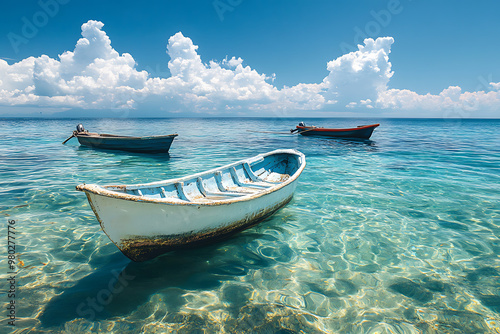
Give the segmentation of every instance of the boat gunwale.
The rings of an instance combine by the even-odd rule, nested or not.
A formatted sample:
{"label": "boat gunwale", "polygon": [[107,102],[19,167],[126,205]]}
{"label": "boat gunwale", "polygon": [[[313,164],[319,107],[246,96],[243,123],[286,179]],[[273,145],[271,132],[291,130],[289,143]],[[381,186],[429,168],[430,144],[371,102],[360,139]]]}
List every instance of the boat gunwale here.
{"label": "boat gunwale", "polygon": [[[120,185],[108,185],[102,186],[95,184],[81,184],[76,186],[76,190],[94,194],[106,197],[144,203],[174,205],[197,206],[206,206],[223,205],[255,199],[276,191],[288,185],[296,180],[300,176],[306,165],[305,155],[299,151],[292,149],[280,149],[245,159],[226,165],[202,172],[185,176],[180,178],[165,180],[142,184]],[[136,189],[155,187],[161,187],[162,184],[173,184],[187,180],[195,179],[200,176],[212,173],[246,163],[250,164],[255,162],[259,162],[268,156],[278,154],[292,154],[299,157],[299,165],[295,173],[286,180],[254,193],[243,194],[239,197],[219,200],[211,200],[208,202],[202,202],[195,199],[191,201],[169,198],[149,198],[145,196],[127,194],[107,189],[108,188],[118,188],[116,189],[131,187],[135,190]]]}
{"label": "boat gunwale", "polygon": [[159,139],[174,138],[178,136],[178,134],[177,133],[165,135],[146,136],[142,137],[129,136],[115,135],[104,134],[90,133],[77,133],[76,136],[78,138],[85,138],[100,139],[109,140],[107,139],[115,140],[113,139],[122,140],[144,140]]}
{"label": "boat gunwale", "polygon": [[324,132],[337,132],[354,131],[366,129],[371,128],[375,128],[381,125],[379,124],[370,124],[372,125],[367,125],[361,126],[354,128],[328,128],[309,126],[296,126],[297,129],[305,130],[309,132],[319,131]]}

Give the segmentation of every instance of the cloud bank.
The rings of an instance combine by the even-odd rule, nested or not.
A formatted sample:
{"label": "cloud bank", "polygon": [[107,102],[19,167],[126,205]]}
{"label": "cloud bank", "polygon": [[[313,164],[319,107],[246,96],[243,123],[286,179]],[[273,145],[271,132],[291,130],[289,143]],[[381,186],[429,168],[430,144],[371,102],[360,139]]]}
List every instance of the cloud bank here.
{"label": "cloud bank", "polygon": [[259,73],[249,66],[243,66],[244,60],[238,57],[226,58],[219,62],[212,61],[204,63],[191,39],[179,32],[170,38],[167,45],[168,65],[171,76],[167,78],[154,77],[146,71],[138,71],[133,56],[127,53],[119,54],[111,45],[110,39],[102,29],[104,23],[92,20],[82,25],[82,34],[73,51],[66,51],[55,60],[45,55],[37,58],[31,57],[10,65],[0,58],[0,105],[61,108],[104,109],[139,109],[144,106],[161,109],[167,112],[184,112],[229,114],[268,112],[286,116],[288,111],[306,111],[387,110],[396,112],[461,110],[472,114],[479,110],[497,110],[500,106],[500,83],[490,82],[489,86],[474,92],[467,92],[456,86],[450,86],[437,95],[420,95],[409,90],[387,88],[393,74],[389,57],[394,40],[391,36],[364,40],[364,45],[358,45],[358,50],[341,56],[327,63],[328,74],[321,83],[313,84],[300,84],[279,89],[273,85],[274,77]]}

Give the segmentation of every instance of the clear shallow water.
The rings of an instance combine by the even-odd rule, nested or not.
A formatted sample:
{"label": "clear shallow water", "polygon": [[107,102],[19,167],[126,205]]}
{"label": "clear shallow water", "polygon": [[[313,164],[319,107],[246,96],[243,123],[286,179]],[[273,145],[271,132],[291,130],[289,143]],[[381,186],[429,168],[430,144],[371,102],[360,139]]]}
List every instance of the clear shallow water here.
{"label": "clear shallow water", "polygon": [[[90,131],[136,135],[179,133],[168,156],[99,151],[80,147],[75,139],[61,146],[80,120],[5,120],[0,120],[0,215],[4,222],[4,237],[8,219],[16,219],[19,260],[16,333],[66,332],[231,333],[500,333],[500,120],[395,120],[303,119],[308,123],[336,128],[380,122],[369,143],[245,131],[287,131],[300,121],[295,119],[95,119],[81,120]],[[104,235],[84,195],[74,189],[82,182],[108,184],[150,182],[198,172],[278,148],[295,148],[306,154],[307,164],[292,202],[264,222],[224,242],[199,249],[170,253],[149,262],[132,263]],[[0,264],[4,282],[7,264],[5,249]],[[6,324],[4,308],[1,327],[11,330]],[[2,303],[10,300],[3,290]]]}

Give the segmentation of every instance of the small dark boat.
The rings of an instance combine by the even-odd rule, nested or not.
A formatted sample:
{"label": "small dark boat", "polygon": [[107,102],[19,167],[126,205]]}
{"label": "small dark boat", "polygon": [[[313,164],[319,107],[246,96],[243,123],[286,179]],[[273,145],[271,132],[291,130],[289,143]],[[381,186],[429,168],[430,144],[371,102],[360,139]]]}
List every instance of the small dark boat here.
{"label": "small dark boat", "polygon": [[81,145],[102,149],[119,150],[132,152],[155,153],[166,153],[168,152],[173,141],[177,134],[164,135],[158,136],[136,137],[106,134],[91,133],[84,129],[83,125],[79,124],[76,131],[74,131],[72,136],[65,140],[63,143],[64,144],[71,138],[76,137]]}
{"label": "small dark boat", "polygon": [[375,128],[381,124],[376,124],[359,126],[355,128],[345,128],[341,129],[325,128],[313,126],[306,126],[302,121],[296,128],[291,130],[292,133],[296,131],[300,134],[306,136],[319,136],[339,138],[354,139],[369,139],[373,132]]}

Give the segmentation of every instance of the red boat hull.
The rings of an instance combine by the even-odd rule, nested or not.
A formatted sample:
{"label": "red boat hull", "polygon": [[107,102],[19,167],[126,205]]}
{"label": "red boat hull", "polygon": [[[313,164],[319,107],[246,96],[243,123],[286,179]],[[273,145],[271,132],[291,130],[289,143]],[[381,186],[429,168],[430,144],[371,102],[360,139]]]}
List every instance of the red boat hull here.
{"label": "red boat hull", "polygon": [[359,126],[355,128],[337,129],[333,129],[317,127],[303,126],[296,126],[300,134],[306,136],[319,136],[339,138],[360,139],[369,139],[373,132],[375,128],[381,124],[371,124],[373,125]]}

